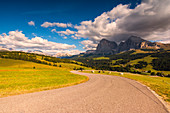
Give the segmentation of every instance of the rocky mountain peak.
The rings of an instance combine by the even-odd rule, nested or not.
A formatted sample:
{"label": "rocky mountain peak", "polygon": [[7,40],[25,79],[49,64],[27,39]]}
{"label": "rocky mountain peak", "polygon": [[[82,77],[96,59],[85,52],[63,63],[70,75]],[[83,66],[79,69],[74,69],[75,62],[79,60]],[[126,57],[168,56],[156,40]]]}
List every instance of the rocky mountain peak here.
{"label": "rocky mountain peak", "polygon": [[114,53],[114,52],[117,47],[117,43],[113,41],[110,41],[106,39],[102,39],[98,45],[96,51],[96,53],[100,54],[104,54],[102,53],[107,54]]}
{"label": "rocky mountain peak", "polygon": [[125,42],[121,42],[118,47],[117,50],[117,52],[126,51],[132,49],[137,49],[141,48],[141,43],[143,42],[147,42],[145,43],[149,42],[139,37],[135,36],[130,36]]}
{"label": "rocky mountain peak", "polygon": [[126,41],[126,42],[130,41],[133,42],[138,43],[146,41],[147,40],[145,40],[140,37],[134,36],[130,36]]}

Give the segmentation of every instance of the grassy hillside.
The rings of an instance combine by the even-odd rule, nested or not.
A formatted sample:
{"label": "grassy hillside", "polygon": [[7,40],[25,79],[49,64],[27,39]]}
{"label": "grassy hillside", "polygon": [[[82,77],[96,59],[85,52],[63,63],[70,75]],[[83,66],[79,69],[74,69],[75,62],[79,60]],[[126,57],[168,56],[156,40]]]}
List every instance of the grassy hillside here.
{"label": "grassy hillside", "polygon": [[81,65],[84,65],[80,62],[74,61],[75,60],[66,59],[62,59],[54,57],[42,55],[32,53],[28,53],[17,51],[0,51],[0,58],[4,58],[11,59],[20,60],[29,61],[42,64],[58,67],[62,67],[67,68],[72,70],[75,69],[91,69],[89,68],[88,68],[84,66]]}
{"label": "grassy hillside", "polygon": [[118,54],[95,57],[91,58],[93,56],[87,57],[80,57],[74,60],[76,60],[82,62],[83,62],[85,66],[91,67],[94,69],[116,71],[125,72],[129,72],[141,74],[150,75],[166,76],[170,76],[170,51],[164,50],[143,49],[142,49],[140,50],[132,50],[124,52],[122,52]]}
{"label": "grassy hillside", "polygon": [[149,55],[149,56],[139,59],[132,60],[127,63],[127,64],[131,64],[132,65],[136,64],[140,61],[144,61],[148,63],[151,63],[153,59],[157,59],[155,58],[154,58]]}
{"label": "grassy hillside", "polygon": [[0,97],[2,97],[12,95],[27,93],[32,92],[45,90],[52,89],[56,88],[63,87],[80,83],[88,80],[88,78],[84,76],[76,75],[69,72],[71,70],[75,67],[79,67],[79,65],[67,63],[57,63],[57,65],[61,65],[61,67],[57,66],[52,66],[41,64],[26,61],[9,59],[0,58]]}

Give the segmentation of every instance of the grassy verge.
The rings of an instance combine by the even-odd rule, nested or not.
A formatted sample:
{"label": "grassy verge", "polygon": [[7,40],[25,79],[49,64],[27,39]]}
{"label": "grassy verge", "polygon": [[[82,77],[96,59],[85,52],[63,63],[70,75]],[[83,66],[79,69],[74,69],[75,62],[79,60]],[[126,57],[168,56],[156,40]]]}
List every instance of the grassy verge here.
{"label": "grassy verge", "polygon": [[[119,76],[131,79],[138,81],[143,84],[144,84],[149,87],[153,90],[159,95],[162,96],[165,101],[170,102],[170,78],[164,77],[157,77],[153,76],[141,75],[137,74],[125,73],[122,75],[120,75],[120,72],[114,72],[108,73],[110,72],[106,71],[104,73],[101,71],[100,70],[100,74],[106,74],[115,76]],[[96,71],[93,73],[98,74],[99,74],[99,71]],[[83,72],[91,73],[91,71],[85,71]]]}
{"label": "grassy verge", "polygon": [[0,59],[0,97],[2,97],[19,94],[34,92],[39,91],[53,89],[68,86],[76,84],[87,81],[89,79],[85,76],[82,76],[70,73],[69,71],[72,69],[73,65],[71,64],[66,64],[67,66],[63,65],[65,64],[60,64],[64,66],[62,67],[58,67],[41,64],[30,62],[18,60],[6,59]]}

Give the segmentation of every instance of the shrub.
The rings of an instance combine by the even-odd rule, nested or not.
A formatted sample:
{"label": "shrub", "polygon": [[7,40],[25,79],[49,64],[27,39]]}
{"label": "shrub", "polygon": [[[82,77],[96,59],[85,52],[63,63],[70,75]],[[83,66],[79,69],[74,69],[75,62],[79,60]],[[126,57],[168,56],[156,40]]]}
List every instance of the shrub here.
{"label": "shrub", "polygon": [[148,73],[151,73],[151,70],[149,70]]}
{"label": "shrub", "polygon": [[57,64],[52,65],[55,66],[57,67]]}
{"label": "shrub", "polygon": [[85,69],[81,67],[80,68],[81,71]]}
{"label": "shrub", "polygon": [[77,70],[76,66],[75,68],[74,66],[73,70]]}
{"label": "shrub", "polygon": [[169,74],[164,77],[170,77],[170,74]]}
{"label": "shrub", "polygon": [[147,66],[149,64],[147,62],[143,61],[139,61],[138,64],[135,64],[135,68],[140,69],[141,69]]}
{"label": "shrub", "polygon": [[155,75],[155,72],[151,72],[151,75]]}
{"label": "shrub", "polygon": [[164,76],[164,74],[159,72],[157,72],[157,76],[165,77]]}

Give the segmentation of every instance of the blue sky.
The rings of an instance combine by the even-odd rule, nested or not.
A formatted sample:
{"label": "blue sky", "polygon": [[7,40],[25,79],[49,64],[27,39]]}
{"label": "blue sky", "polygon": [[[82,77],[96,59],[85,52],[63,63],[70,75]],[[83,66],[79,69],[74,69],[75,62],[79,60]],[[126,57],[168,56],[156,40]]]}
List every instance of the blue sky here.
{"label": "blue sky", "polygon": [[[15,43],[19,43],[17,37],[22,38],[23,34],[28,38],[27,42],[31,43],[35,41],[28,41],[33,38],[38,37],[57,43],[62,44],[75,45],[73,48],[72,46],[65,48],[47,47],[48,50],[76,50],[83,51],[91,49],[95,49],[96,45],[100,39],[104,38],[115,41],[119,42],[125,39],[124,36],[128,37],[130,35],[137,35],[149,40],[161,40],[155,37],[160,37],[161,32],[160,28],[165,29],[163,34],[169,34],[167,23],[169,26],[169,21],[163,23],[159,22],[161,24],[166,24],[163,26],[159,26],[159,28],[153,27],[158,25],[154,25],[160,20],[166,19],[164,18],[159,18],[154,22],[152,24],[146,23],[147,21],[145,18],[137,23],[132,22],[131,25],[123,21],[132,20],[131,17],[136,18],[136,20],[139,20],[137,15],[141,14],[142,9],[149,12],[143,15],[145,17],[150,19],[151,22],[155,15],[156,16],[161,14],[157,11],[166,6],[170,6],[168,0],[165,0],[165,3],[160,3],[163,5],[156,9],[149,9],[146,7],[156,7],[155,3],[159,4],[159,0],[146,0],[142,1],[138,0],[0,0],[0,12],[1,16],[0,21],[0,34],[4,33],[8,36],[9,40],[13,36],[16,38],[17,42]],[[20,50],[31,50],[35,49],[44,50],[46,46],[37,48],[28,46],[24,47],[20,47],[22,45],[6,46],[4,41],[0,45],[4,47],[9,47]],[[150,34],[144,30],[146,27],[151,29],[154,33]],[[48,22],[52,26],[44,27],[43,25],[44,22]],[[169,41],[167,36],[163,36],[167,38],[160,41]],[[100,21],[102,26],[103,24],[104,31],[100,28]],[[133,28],[135,25],[139,26],[137,30]],[[121,28],[123,25],[128,26],[128,28]],[[143,22],[145,22],[147,26],[142,26]],[[167,8],[167,13],[164,14],[168,15],[169,8]],[[34,24],[28,24],[31,20]],[[68,27],[62,27],[63,23]],[[6,38],[2,34],[0,38]],[[16,31],[9,34],[7,34],[11,31]],[[140,10],[136,9],[138,5]],[[112,30],[116,32],[111,34]],[[85,20],[86,24],[82,24]],[[46,41],[42,41],[42,43],[46,43]],[[71,24],[71,27],[66,25]],[[74,27],[79,25],[79,28]],[[107,18],[104,21],[103,18]],[[94,30],[94,33],[90,32]],[[118,35],[117,32],[121,32]],[[55,54],[55,51],[51,53]],[[140,4],[145,4],[144,6]],[[67,31],[67,33],[62,31]],[[119,27],[121,30],[118,30]],[[51,31],[53,28],[53,32]],[[156,13],[156,15],[153,14]],[[96,18],[99,17],[99,19]],[[109,20],[109,22],[106,21]]]}

